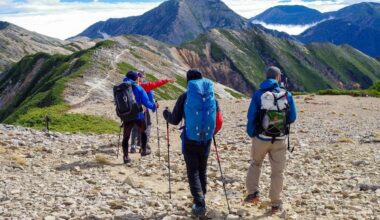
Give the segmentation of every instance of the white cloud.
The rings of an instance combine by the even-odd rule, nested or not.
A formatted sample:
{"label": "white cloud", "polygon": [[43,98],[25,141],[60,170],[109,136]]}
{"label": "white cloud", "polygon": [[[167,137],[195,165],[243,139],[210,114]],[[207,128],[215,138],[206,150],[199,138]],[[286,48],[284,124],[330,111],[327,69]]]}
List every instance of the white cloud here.
{"label": "white cloud", "polygon": [[[11,0],[0,0],[0,20],[5,20],[20,26],[29,30],[35,31],[46,35],[63,39],[76,35],[92,24],[98,21],[105,20],[109,18],[118,18],[139,15],[159,5],[163,0],[157,0],[157,2],[151,2],[139,3],[138,0],[134,3],[118,2],[120,3],[107,3],[96,1],[87,3],[69,2],[59,2],[59,0],[28,0],[25,2],[14,2]],[[258,14],[271,7],[282,4],[280,0],[223,0],[228,6],[244,17],[249,18]],[[317,9],[323,12],[336,10],[351,4],[362,2],[359,0],[339,0],[333,1],[319,0],[312,2],[305,2],[301,0],[291,0],[288,4],[296,4],[305,5],[309,7]],[[371,0],[373,1],[380,2],[380,0]]]}
{"label": "white cloud", "polygon": [[310,28],[316,25],[321,22],[305,25],[284,25],[272,24],[268,24],[264,22],[258,21],[253,21],[253,23],[262,25],[263,26],[266,28],[276,30],[281,32],[285,32],[291,35],[298,35],[302,33],[309,28]]}
{"label": "white cloud", "polygon": [[[365,1],[363,0],[317,0],[310,2],[306,2],[302,0],[293,0],[284,3],[280,0],[223,0],[229,7],[244,17],[249,18],[253,17],[263,12],[267,9],[279,5],[303,5],[311,8],[316,9],[322,12],[326,12],[338,10],[349,5]],[[369,0],[375,2],[380,2],[380,0]]]}
{"label": "white cloud", "polygon": [[139,15],[157,6],[160,3],[104,3],[100,2],[82,3],[75,2],[71,3],[62,3],[57,0],[28,0],[28,3],[6,3],[8,6],[7,10],[11,11],[15,11],[18,13],[5,13],[1,14],[2,9],[0,7],[0,20],[7,21],[27,29],[33,31],[46,35],[62,39],[68,38],[78,34],[93,23],[111,18],[118,18]]}

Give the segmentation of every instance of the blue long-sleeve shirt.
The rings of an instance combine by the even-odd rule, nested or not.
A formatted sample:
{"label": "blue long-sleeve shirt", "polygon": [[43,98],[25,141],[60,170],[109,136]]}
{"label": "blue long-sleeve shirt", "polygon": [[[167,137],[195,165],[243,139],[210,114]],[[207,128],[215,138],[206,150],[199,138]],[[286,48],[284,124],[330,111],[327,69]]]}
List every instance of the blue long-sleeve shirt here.
{"label": "blue long-sleeve shirt", "polygon": [[[258,134],[255,133],[255,127],[257,118],[257,114],[259,113],[261,106],[261,96],[267,91],[275,91],[279,92],[280,90],[280,86],[279,86],[277,81],[273,79],[269,79],[265,81],[260,85],[260,89],[255,92],[252,97],[247,116],[248,120],[247,125],[247,134],[251,137],[253,137]],[[293,98],[292,94],[288,91],[288,103],[290,108],[287,120],[290,123],[294,123],[297,117],[296,108]]]}
{"label": "blue long-sleeve shirt", "polygon": [[[156,106],[153,100],[152,102],[148,95],[143,88],[134,82],[134,81],[127,78],[124,78],[123,82],[130,82],[134,84],[133,89],[133,91],[137,104],[142,105],[149,109],[151,109],[154,113],[156,110]],[[144,112],[140,112],[137,117],[136,120],[143,120],[144,118]],[[153,97],[152,95],[152,99],[154,100]]]}

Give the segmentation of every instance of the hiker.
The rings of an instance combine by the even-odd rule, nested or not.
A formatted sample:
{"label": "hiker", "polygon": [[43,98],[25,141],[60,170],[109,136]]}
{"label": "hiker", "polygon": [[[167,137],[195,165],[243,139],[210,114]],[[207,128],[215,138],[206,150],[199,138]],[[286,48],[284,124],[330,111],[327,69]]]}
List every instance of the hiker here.
{"label": "hiker", "polygon": [[[178,125],[184,117],[185,125],[183,128],[181,136],[182,142],[182,149],[187,169],[187,174],[191,192],[193,199],[192,213],[197,216],[204,216],[206,212],[205,196],[207,191],[206,187],[207,181],[207,162],[210,150],[212,137],[221,129],[223,120],[221,112],[217,101],[214,96],[213,85],[212,81],[203,78],[201,72],[192,68],[187,73],[187,91],[179,97],[172,112],[166,109],[163,113],[165,119],[169,124]],[[203,91],[206,96],[202,96],[197,91]]]}
{"label": "hiker", "polygon": [[287,148],[286,143],[286,139],[289,134],[289,128],[291,123],[295,122],[296,118],[296,107],[291,93],[280,87],[282,73],[279,68],[272,66],[266,70],[266,80],[261,83],[260,88],[253,95],[248,113],[247,133],[252,138],[251,161],[246,180],[246,187],[249,195],[245,198],[245,202],[256,205],[259,201],[259,180],[261,172],[261,168],[264,158],[268,153],[272,172],[271,177],[270,193],[271,205],[273,214],[282,210],[282,204],[281,195],[283,188],[284,172],[286,161],[286,154]]}
{"label": "hiker", "polygon": [[[168,83],[172,83],[176,81],[174,80],[165,79],[163,80],[158,80],[154,82],[147,82],[143,79],[145,79],[145,74],[144,70],[139,70],[138,73],[138,83],[147,93],[150,102],[155,103],[154,95],[153,90],[162,86]],[[137,151],[137,146],[141,146],[141,139],[140,134],[138,131],[138,127],[134,126],[131,133],[131,146],[130,153],[136,153]],[[149,111],[146,109],[144,109],[144,117],[146,125],[147,125],[146,130],[148,147],[149,149],[149,144],[151,125],[152,125],[151,121],[151,117]]]}
{"label": "hiker", "polygon": [[128,154],[128,150],[129,146],[128,142],[131,134],[132,128],[137,125],[141,138],[141,145],[142,149],[141,152],[141,156],[146,156],[151,154],[151,150],[147,146],[147,134],[146,130],[147,126],[145,122],[145,118],[144,113],[142,106],[155,112],[158,106],[155,102],[151,102],[147,94],[143,88],[137,83],[138,77],[138,72],[134,71],[129,71],[123,81],[123,82],[127,82],[132,84],[133,93],[136,103],[140,106],[140,110],[135,119],[129,122],[123,122],[124,126],[123,139],[122,144],[123,148],[124,158],[123,156],[124,163],[130,163],[131,160]]}

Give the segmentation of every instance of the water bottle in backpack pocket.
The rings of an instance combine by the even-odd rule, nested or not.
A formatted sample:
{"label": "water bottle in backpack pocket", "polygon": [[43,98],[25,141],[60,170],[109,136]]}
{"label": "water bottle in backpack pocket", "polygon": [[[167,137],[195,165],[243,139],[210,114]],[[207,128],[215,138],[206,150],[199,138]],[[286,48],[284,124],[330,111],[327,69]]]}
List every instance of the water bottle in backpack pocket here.
{"label": "water bottle in backpack pocket", "polygon": [[142,110],[141,106],[137,104],[133,91],[133,84],[129,82],[125,82],[118,85],[114,86],[113,91],[115,104],[116,106],[116,112],[119,118],[124,122],[129,122],[135,120],[138,115]]}
{"label": "water bottle in backpack pocket", "polygon": [[288,134],[288,127],[287,118],[289,110],[288,98],[288,94],[286,90],[282,90],[279,92],[274,92],[268,91],[264,93],[261,97],[260,121],[261,129],[261,135],[268,136],[274,138],[278,137],[282,137]]}
{"label": "water bottle in backpack pocket", "polygon": [[185,129],[186,138],[190,140],[197,141],[207,141],[212,139],[216,124],[216,102],[214,93],[213,82],[207,79],[189,80],[187,87],[187,96],[185,104]]}

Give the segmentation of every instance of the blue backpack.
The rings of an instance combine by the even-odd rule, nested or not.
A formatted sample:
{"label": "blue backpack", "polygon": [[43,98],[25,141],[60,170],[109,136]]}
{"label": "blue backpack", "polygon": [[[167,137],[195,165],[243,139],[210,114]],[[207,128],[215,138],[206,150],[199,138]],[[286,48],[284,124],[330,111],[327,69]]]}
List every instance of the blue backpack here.
{"label": "blue backpack", "polygon": [[185,104],[185,130],[186,138],[193,141],[207,141],[212,139],[214,132],[216,124],[216,102],[214,94],[213,82],[207,79],[189,80],[187,87],[187,96]]}

